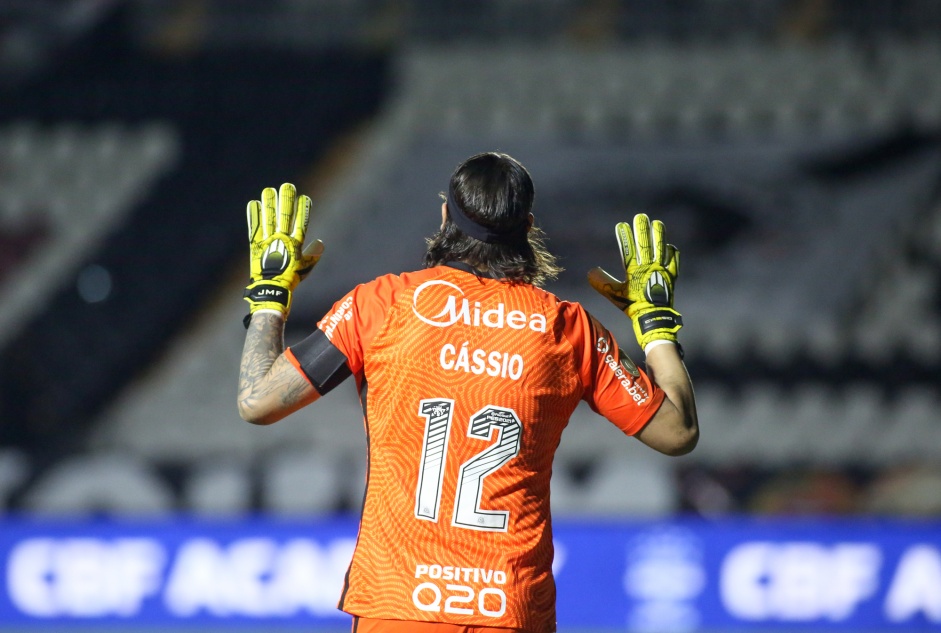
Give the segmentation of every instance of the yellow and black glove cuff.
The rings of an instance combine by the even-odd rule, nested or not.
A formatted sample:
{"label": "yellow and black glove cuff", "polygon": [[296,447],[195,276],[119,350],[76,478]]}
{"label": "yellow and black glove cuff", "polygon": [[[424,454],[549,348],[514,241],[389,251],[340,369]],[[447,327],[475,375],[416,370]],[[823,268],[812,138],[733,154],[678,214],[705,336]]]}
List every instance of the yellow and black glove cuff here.
{"label": "yellow and black glove cuff", "polygon": [[677,335],[683,324],[682,315],[673,308],[665,306],[658,306],[648,303],[635,303],[630,306],[627,312],[632,321],[634,333],[639,345],[644,348],[653,341],[661,340],[678,343]]}
{"label": "yellow and black glove cuff", "polygon": [[250,314],[262,309],[275,310],[287,314],[291,305],[292,291],[280,284],[271,280],[262,279],[247,286],[243,294],[244,299],[250,304]]}

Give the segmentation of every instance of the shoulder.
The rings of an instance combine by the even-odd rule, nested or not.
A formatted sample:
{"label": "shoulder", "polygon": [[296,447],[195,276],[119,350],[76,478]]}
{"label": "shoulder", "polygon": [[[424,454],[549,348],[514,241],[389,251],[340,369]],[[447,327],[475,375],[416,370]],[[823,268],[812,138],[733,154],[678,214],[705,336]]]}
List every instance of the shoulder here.
{"label": "shoulder", "polygon": [[587,311],[579,302],[560,298],[556,295],[544,289],[534,286],[530,286],[534,295],[545,305],[547,310],[556,313],[560,319],[567,321],[576,321],[591,318]]}
{"label": "shoulder", "polygon": [[520,286],[520,289],[530,296],[535,308],[544,315],[547,320],[547,331],[554,332],[556,337],[560,339],[567,339],[569,343],[577,347],[584,338],[592,336],[592,332],[600,326],[596,319],[577,301],[563,299],[551,292],[529,284]]}
{"label": "shoulder", "polygon": [[440,271],[432,268],[399,273],[391,273],[379,276],[370,281],[358,285],[353,291],[362,294],[394,294],[400,291],[419,285],[425,281],[440,276]]}
{"label": "shoulder", "polygon": [[575,347],[581,347],[585,341],[593,341],[598,338],[608,339],[610,335],[606,327],[579,302],[559,299],[552,296],[555,302],[560,328],[565,338]]}
{"label": "shoulder", "polygon": [[411,302],[412,295],[419,293],[421,288],[429,282],[442,278],[442,271],[432,268],[406,272],[385,274],[358,285],[349,291],[342,303],[349,306],[355,306],[356,311],[373,313],[377,311],[384,312],[403,300]]}

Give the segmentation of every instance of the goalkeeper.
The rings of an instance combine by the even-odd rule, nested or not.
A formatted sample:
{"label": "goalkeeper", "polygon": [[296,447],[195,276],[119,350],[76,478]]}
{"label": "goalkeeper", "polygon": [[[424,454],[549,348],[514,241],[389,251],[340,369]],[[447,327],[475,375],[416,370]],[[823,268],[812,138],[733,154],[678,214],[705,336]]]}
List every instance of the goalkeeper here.
{"label": "goalkeeper", "polygon": [[368,441],[367,483],[357,544],[338,606],[354,617],[353,630],[362,633],[551,633],[556,627],[549,489],[553,455],[572,412],[582,400],[628,435],[667,455],[682,455],[695,448],[699,433],[693,391],[677,337],[683,321],[672,300],[680,262],[678,250],[665,241],[663,224],[642,214],[616,226],[624,279],[594,268],[587,282],[626,314],[646,357],[646,368],[637,367],[620,347],[615,337],[578,303],[563,301],[540,287],[559,273],[533,217],[534,187],[528,171],[505,153],[484,153],[463,161],[452,174],[441,208],[440,227],[428,241],[423,270],[381,276],[340,298],[308,337],[285,350],[282,336],[297,284],[311,272],[324,250],[319,240],[304,249],[311,201],[289,185],[263,191],[261,200],[248,203],[251,280],[244,294],[250,308],[240,370],[238,408],[244,420],[268,425],[309,404],[352,375],[360,395]]}

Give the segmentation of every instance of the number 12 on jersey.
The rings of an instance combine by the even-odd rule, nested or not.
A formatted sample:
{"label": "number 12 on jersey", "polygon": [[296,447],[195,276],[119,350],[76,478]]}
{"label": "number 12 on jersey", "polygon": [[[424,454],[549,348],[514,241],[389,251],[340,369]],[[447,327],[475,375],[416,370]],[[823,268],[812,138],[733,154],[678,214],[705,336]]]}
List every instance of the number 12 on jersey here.
{"label": "number 12 on jersey", "polygon": [[[511,409],[488,404],[470,417],[467,432],[468,437],[489,440],[493,429],[497,431],[495,442],[460,465],[453,516],[451,524],[456,527],[479,530],[506,531],[509,517],[509,511],[481,509],[484,478],[495,472],[519,453],[522,425],[516,413]],[[418,414],[425,419],[424,435],[416,494],[415,516],[419,519],[437,522],[440,507],[448,444],[453,420],[454,400],[442,398],[420,400]]]}

